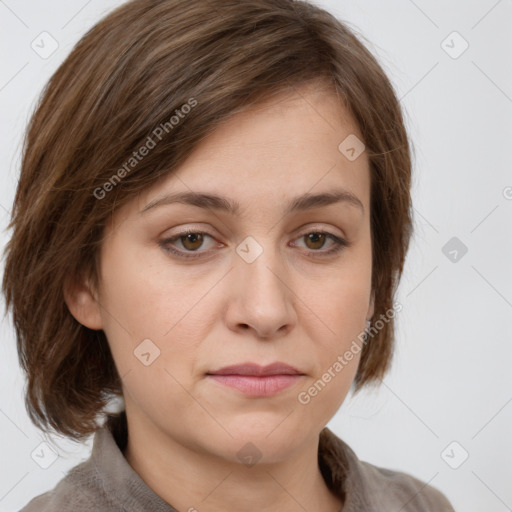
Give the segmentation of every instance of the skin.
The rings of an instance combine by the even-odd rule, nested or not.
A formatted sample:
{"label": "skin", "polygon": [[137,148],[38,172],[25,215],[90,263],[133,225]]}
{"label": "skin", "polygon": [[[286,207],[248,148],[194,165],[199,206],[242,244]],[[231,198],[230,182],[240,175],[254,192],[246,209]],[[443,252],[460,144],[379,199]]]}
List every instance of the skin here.
{"label": "skin", "polygon": [[[374,314],[371,284],[370,174],[366,152],[350,162],[337,147],[351,133],[363,139],[355,122],[330,90],[315,84],[285,92],[232,117],[203,142],[175,174],[169,175],[115,212],[106,230],[101,252],[101,279],[98,291],[84,283],[66,292],[68,307],[77,320],[91,329],[104,329],[118,370],[122,377],[129,433],[125,459],[156,493],[180,511],[340,511],[343,502],[327,488],[317,464],[319,434],[344,401],[356,374],[359,353],[306,406],[298,402],[298,394],[314,384],[363,331],[366,320]],[[292,386],[270,397],[251,397],[213,381],[205,372],[248,360],[263,365],[277,361],[293,365],[305,374]],[[140,213],[147,204],[168,193],[208,191],[240,202],[239,215],[177,203],[159,206]],[[363,209],[344,201],[283,216],[284,206],[298,194],[329,192],[336,188],[348,190],[361,201]],[[186,228],[209,233],[202,241],[188,242],[185,236],[165,245],[186,253],[203,252],[197,259],[180,258],[167,252],[160,242],[178,234]],[[337,245],[332,239],[309,241],[306,235],[322,229],[349,242],[349,246],[330,256],[317,256]],[[249,235],[264,249],[251,264],[242,259],[235,249]],[[147,367],[133,353],[144,339],[148,338],[161,352]],[[248,441],[256,446],[262,457],[252,468],[242,463],[236,454]]]}

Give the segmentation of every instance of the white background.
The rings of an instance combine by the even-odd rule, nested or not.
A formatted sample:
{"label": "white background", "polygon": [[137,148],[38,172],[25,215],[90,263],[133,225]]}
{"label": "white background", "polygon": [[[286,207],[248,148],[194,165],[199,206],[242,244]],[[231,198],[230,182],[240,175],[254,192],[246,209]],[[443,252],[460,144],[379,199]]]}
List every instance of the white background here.
{"label": "white background", "polygon": [[[415,233],[398,297],[404,308],[397,318],[398,342],[393,368],[379,389],[348,398],[328,426],[351,446],[360,458],[379,466],[408,472],[443,491],[459,512],[503,512],[512,510],[512,371],[512,157],[512,0],[452,1],[372,0],[348,1],[317,1],[371,41],[370,48],[391,78],[406,112],[407,124],[415,149],[414,181]],[[86,30],[121,1],[80,0],[43,2],[7,0],[0,2],[1,72],[0,80],[1,130],[0,206],[1,246],[8,240],[7,223],[18,174],[23,131],[42,87]],[[30,455],[45,438],[29,421],[23,403],[24,380],[18,365],[12,324],[7,316],[1,324],[0,363],[0,512],[18,510],[33,497],[53,487],[70,468],[89,456],[91,441],[81,447],[57,438],[59,458],[47,469],[39,468]],[[31,42],[46,30],[58,41],[59,48],[45,60],[31,49]],[[468,252],[454,263],[441,250],[455,236],[468,248]],[[470,457],[457,469],[452,469],[440,454],[454,441],[459,444],[448,448],[446,460],[456,466],[466,450]],[[462,48],[463,41],[450,33],[457,31],[470,46],[458,58],[450,57]]]}

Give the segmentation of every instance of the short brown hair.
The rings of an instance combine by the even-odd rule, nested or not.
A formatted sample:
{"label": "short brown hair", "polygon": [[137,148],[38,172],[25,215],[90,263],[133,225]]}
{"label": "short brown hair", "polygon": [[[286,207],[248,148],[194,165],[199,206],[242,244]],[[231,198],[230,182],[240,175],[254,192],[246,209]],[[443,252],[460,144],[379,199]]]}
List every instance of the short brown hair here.
{"label": "short brown hair", "polygon": [[[97,429],[97,417],[112,395],[122,395],[121,383],[104,332],[91,330],[78,323],[66,307],[63,291],[67,276],[87,276],[95,286],[98,282],[98,256],[104,227],[114,210],[180,166],[197,145],[223,121],[256,101],[320,78],[330,83],[359,126],[370,162],[371,186],[372,277],[376,317],[390,310],[412,231],[410,196],[411,165],[410,148],[399,102],[384,71],[351,29],[323,9],[299,0],[194,1],[184,0],[132,0],[113,11],[86,33],[49,81],[28,126],[24,144],[20,178],[13,207],[3,286],[7,307],[12,309],[20,363],[27,376],[25,403],[32,422],[43,430],[51,429],[78,440]],[[380,380],[390,365],[394,339],[394,323],[391,319],[363,348],[354,384],[356,393],[363,385]],[[160,125],[167,132],[130,173],[123,165]],[[171,119],[183,105],[194,103],[193,111],[174,124]]]}

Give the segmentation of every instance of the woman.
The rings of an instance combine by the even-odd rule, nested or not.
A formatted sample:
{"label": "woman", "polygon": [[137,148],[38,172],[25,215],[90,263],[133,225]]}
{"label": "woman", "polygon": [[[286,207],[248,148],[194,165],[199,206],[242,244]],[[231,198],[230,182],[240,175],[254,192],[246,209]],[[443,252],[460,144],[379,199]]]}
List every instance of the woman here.
{"label": "woman", "polygon": [[[382,68],[351,32],[328,13],[305,2],[288,0],[226,1],[135,0],[121,6],[88,31],[50,81],[29,126],[11,226],[3,288],[14,318],[21,364],[28,376],[26,407],[35,425],[80,440],[94,433],[92,457],[69,472],[53,491],[34,498],[22,511],[140,510],[219,511],[453,511],[446,498],[436,489],[407,474],[380,468],[359,460],[351,448],[325,427],[349,392],[379,381],[389,367],[393,344],[394,292],[401,274],[411,232],[410,149],[398,101]],[[105,406],[118,395],[126,407],[118,414],[108,414]]]}

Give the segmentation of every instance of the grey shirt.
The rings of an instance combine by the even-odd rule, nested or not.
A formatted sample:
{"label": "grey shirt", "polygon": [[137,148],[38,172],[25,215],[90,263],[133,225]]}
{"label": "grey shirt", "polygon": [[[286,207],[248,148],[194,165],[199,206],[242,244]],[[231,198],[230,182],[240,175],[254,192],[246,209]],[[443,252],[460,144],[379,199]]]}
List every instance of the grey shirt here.
{"label": "grey shirt", "polygon": [[[70,470],[62,480],[51,490],[32,499],[20,512],[139,512],[143,511],[160,512],[178,512],[154,492],[129,465],[123,454],[127,440],[126,416],[123,412],[120,416],[111,416],[108,422],[94,434],[92,451],[90,457]],[[323,477],[330,489],[344,500],[343,512],[455,512],[442,492],[412,476],[402,472],[381,468],[359,459],[351,448],[325,427],[320,434],[318,461]]]}

